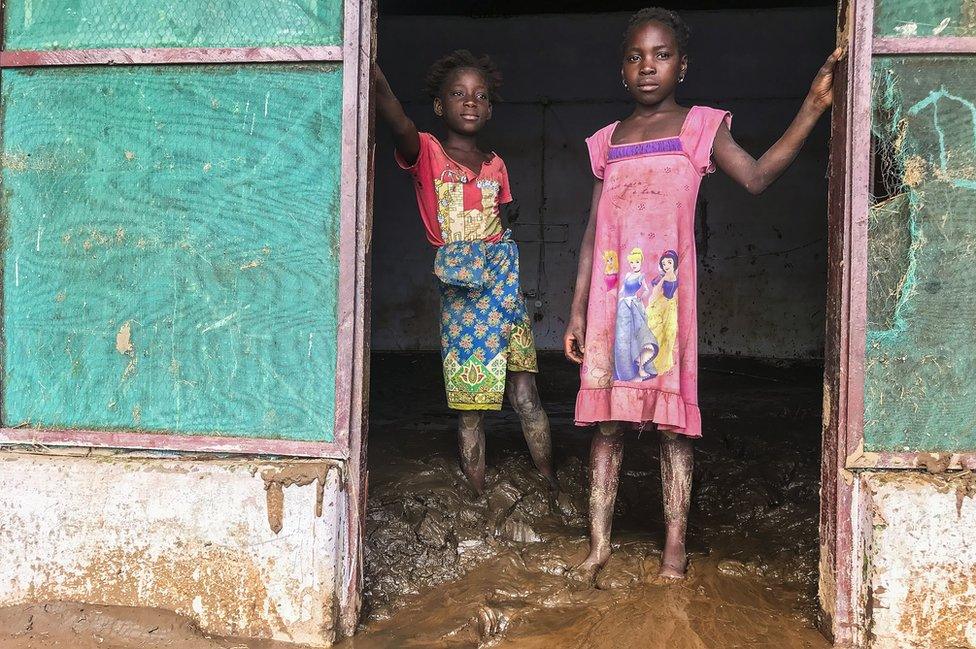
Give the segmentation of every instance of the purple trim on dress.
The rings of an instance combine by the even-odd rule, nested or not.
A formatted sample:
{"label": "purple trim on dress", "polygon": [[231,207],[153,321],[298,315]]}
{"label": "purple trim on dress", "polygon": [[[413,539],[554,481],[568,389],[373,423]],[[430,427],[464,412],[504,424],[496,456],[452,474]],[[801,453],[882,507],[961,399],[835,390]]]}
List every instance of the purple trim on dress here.
{"label": "purple trim on dress", "polygon": [[632,144],[618,145],[610,145],[610,149],[608,155],[608,162],[620,159],[660,153],[666,153],[679,152],[683,151],[681,141],[679,137],[673,137],[671,138],[661,139]]}

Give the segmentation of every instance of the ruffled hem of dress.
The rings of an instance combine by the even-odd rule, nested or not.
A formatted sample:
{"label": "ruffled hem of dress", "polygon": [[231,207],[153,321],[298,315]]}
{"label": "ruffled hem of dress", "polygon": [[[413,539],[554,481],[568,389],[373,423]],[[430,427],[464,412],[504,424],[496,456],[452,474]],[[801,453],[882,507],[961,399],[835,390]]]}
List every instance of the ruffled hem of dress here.
{"label": "ruffled hem of dress", "polygon": [[586,426],[605,421],[618,421],[638,424],[655,423],[659,429],[694,438],[702,437],[700,408],[695,404],[687,404],[679,394],[664,392],[646,388],[619,385],[612,388],[588,389],[580,389],[577,399],[575,420],[577,426]]}

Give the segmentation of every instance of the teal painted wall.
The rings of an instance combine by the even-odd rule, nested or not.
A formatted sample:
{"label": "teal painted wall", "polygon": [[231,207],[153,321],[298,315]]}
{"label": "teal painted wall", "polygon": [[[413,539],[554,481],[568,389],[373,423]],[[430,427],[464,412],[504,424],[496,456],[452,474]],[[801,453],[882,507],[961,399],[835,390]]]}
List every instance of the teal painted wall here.
{"label": "teal painted wall", "polygon": [[118,67],[2,71],[3,204],[3,425],[117,430],[121,429],[321,441],[333,439],[342,70],[337,66],[254,66]]}
{"label": "teal painted wall", "polygon": [[342,2],[338,0],[155,0],[6,0],[5,47],[10,50],[50,50],[128,47],[228,47],[271,45],[337,45],[342,43]]}
{"label": "teal painted wall", "polygon": [[875,451],[976,451],[976,193],[976,57],[876,58],[873,73],[873,128],[877,151],[875,175],[888,178],[890,186],[872,208],[869,222],[867,351],[865,385],[865,449]]}
{"label": "teal painted wall", "polygon": [[877,35],[898,37],[917,36],[976,36],[976,4],[971,0],[877,0],[875,7],[875,31]]}

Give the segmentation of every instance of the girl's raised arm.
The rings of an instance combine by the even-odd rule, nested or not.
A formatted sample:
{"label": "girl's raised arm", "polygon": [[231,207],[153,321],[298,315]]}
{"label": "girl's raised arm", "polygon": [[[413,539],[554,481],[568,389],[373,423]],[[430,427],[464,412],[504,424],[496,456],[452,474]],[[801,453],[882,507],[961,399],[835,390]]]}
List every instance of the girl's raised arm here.
{"label": "girl's raised arm", "polygon": [[596,215],[602,192],[603,180],[597,180],[594,185],[589,220],[582,239],[574,294],[569,321],[564,338],[564,353],[568,359],[578,364],[583,362],[586,321],[586,316],[590,286],[596,225]]}
{"label": "girl's raised arm", "polygon": [[393,132],[396,149],[406,163],[412,164],[416,161],[420,151],[420,140],[418,131],[414,123],[405,113],[401,104],[393,92],[385,76],[378,65],[374,63],[372,69],[375,82],[375,93],[377,112],[384,121],[388,123]]}
{"label": "girl's raised arm", "polygon": [[844,51],[839,47],[828,58],[817,74],[799,112],[781,138],[757,160],[744,150],[736,143],[727,127],[723,123],[716,135],[713,147],[713,157],[717,165],[734,180],[753,194],[759,194],[771,185],[788,167],[793,161],[822,114],[831,106],[833,99],[833,82],[835,65]]}

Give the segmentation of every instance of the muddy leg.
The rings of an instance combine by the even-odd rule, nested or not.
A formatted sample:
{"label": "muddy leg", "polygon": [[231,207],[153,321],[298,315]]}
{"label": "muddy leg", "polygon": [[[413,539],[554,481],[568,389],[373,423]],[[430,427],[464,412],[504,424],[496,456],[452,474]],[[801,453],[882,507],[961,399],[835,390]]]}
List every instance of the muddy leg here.
{"label": "muddy leg", "polygon": [[548,481],[552,491],[557,491],[558,485],[552,466],[552,451],[550,429],[548,417],[541,404],[533,372],[509,372],[507,383],[507,389],[509,401],[521,420],[523,433],[533,460],[538,470]]}
{"label": "muddy leg", "polygon": [[484,492],[485,474],[485,448],[484,413],[477,411],[463,412],[459,415],[458,438],[461,467],[475,492],[480,495]]}
{"label": "muddy leg", "polygon": [[659,574],[663,577],[680,579],[685,576],[687,561],[685,547],[685,540],[690,500],[694,459],[692,442],[689,438],[662,430],[660,439],[661,457],[661,469],[666,529],[666,538]]}
{"label": "muddy leg", "polygon": [[588,557],[572,570],[572,576],[579,580],[592,583],[596,574],[608,560],[610,555],[610,536],[614,507],[619,481],[619,474],[622,460],[623,438],[620,425],[616,422],[602,422],[594,434],[591,447],[590,466],[590,497],[589,501],[590,523],[590,551]]}

